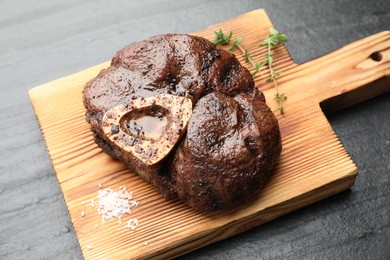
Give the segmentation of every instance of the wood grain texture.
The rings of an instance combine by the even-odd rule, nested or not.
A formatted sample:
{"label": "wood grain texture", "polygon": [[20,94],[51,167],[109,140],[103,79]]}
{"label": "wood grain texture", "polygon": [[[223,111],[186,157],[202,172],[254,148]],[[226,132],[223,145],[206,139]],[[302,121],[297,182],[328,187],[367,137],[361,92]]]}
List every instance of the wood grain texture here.
{"label": "wood grain texture", "polygon": [[[293,63],[286,49],[282,47],[275,51],[275,69],[284,69],[283,75],[280,79],[281,89],[289,97],[285,105],[287,111],[283,116],[278,113],[276,105],[272,100],[273,94],[272,85],[263,83],[266,73],[255,78],[257,84],[265,94],[269,104],[277,116],[281,127],[284,147],[280,161],[274,170],[274,174],[261,194],[250,203],[234,210],[204,214],[197,213],[178,200],[165,201],[150,185],[146,184],[119,162],[112,159],[106,155],[94,144],[88,125],[84,119],[81,91],[86,81],[95,76],[102,68],[107,67],[108,62],[33,89],[29,93],[40,125],[84,255],[86,259],[107,258],[142,258],[149,257],[164,258],[179,255],[246,230],[294,210],[349,188],[353,184],[357,171],[355,166],[340,143],[322,112],[319,103],[360,88],[364,84],[370,83],[389,75],[389,33],[382,33],[355,43],[312,62],[298,66]],[[117,188],[124,185],[135,194],[135,199],[141,202],[140,206],[134,210],[133,215],[139,219],[141,225],[133,232],[114,222],[101,225],[96,209],[81,203],[97,197],[98,184],[108,187]],[[258,60],[265,52],[257,47],[260,40],[266,36],[272,24],[263,10],[257,10],[193,34],[212,39],[215,30],[221,28],[225,30],[233,30],[237,36],[245,37],[244,45]],[[387,84],[377,84],[373,96],[389,90]],[[367,97],[361,94],[353,98],[354,104],[363,100]],[[380,61],[373,60],[371,54],[381,52],[382,57]],[[349,105],[351,98],[345,98],[337,101]],[[85,218],[79,214],[86,211]]]}

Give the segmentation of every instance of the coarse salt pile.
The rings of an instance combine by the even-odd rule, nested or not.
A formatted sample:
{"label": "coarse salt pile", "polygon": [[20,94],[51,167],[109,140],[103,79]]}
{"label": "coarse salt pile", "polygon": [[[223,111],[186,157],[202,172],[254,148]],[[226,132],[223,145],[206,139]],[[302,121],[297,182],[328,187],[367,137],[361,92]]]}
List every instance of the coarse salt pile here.
{"label": "coarse salt pile", "polygon": [[[138,206],[139,202],[133,200],[133,193],[127,191],[126,187],[122,186],[117,192],[112,189],[108,188],[102,190],[98,190],[97,203],[98,212],[102,217],[102,223],[113,218],[118,218],[118,222],[122,224],[122,217],[126,214],[131,214],[131,207]],[[95,205],[95,203],[91,203],[91,207]],[[138,227],[138,220],[135,219],[137,224]]]}

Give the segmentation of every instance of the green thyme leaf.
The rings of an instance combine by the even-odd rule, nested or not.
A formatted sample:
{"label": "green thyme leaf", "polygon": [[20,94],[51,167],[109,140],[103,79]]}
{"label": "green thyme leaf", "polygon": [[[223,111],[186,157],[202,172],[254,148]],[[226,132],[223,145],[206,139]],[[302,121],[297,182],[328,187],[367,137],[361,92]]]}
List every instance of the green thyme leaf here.
{"label": "green thyme leaf", "polygon": [[266,38],[261,42],[260,46],[266,46],[271,45],[269,46],[274,47],[280,44],[283,44],[287,42],[288,38],[286,34],[280,33],[275,29],[271,27],[270,32]]}
{"label": "green thyme leaf", "polygon": [[235,37],[231,46],[229,50],[230,51],[234,51],[239,47],[239,43],[242,43],[240,42],[244,39],[243,38],[239,38]]}
{"label": "green thyme leaf", "polygon": [[255,76],[259,71],[261,67],[265,65],[265,63],[263,62],[258,62],[260,63],[256,63],[254,69],[252,73],[252,76]]}
{"label": "green thyme leaf", "polygon": [[227,45],[229,43],[230,39],[232,36],[232,31],[226,36],[222,31],[220,28],[219,31],[215,31],[215,38],[213,42],[216,45]]}
{"label": "green thyme leaf", "polygon": [[247,63],[250,63],[250,58],[248,50],[244,50],[244,53],[243,54]]}

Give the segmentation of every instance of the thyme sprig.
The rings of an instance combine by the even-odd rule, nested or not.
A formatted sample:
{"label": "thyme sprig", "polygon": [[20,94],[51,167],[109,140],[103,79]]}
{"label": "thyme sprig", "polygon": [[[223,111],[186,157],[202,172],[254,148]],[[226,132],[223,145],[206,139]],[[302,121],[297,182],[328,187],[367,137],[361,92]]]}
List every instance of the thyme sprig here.
{"label": "thyme sprig", "polygon": [[271,27],[269,35],[268,33],[268,35],[262,42],[259,46],[267,46],[267,50],[268,50],[267,54],[264,56],[266,60],[266,64],[268,65],[270,74],[268,80],[267,78],[267,82],[271,82],[272,81],[275,87],[276,92],[274,96],[274,101],[275,99],[278,103],[279,107],[278,108],[283,115],[284,112],[283,103],[287,98],[288,97],[284,94],[286,93],[281,93],[280,94],[278,85],[276,79],[278,77],[282,74],[282,70],[276,71],[273,68],[273,54],[272,49],[286,42],[288,38],[286,34],[279,33],[276,29],[272,28]]}
{"label": "thyme sprig", "polygon": [[[269,76],[266,81],[271,82],[272,81],[275,87],[276,92],[274,96],[274,100],[278,103],[278,108],[282,114],[284,113],[283,102],[288,98],[284,93],[280,93],[276,78],[282,74],[282,70],[276,71],[273,68],[273,49],[280,45],[286,43],[288,38],[286,34],[280,33],[275,29],[271,28],[269,33],[267,37],[261,42],[260,47],[265,46],[267,47],[267,53],[263,56],[263,60],[256,63],[250,55],[248,50],[244,49],[240,44],[244,39],[235,37],[228,51],[234,52],[238,48],[242,53],[246,62],[251,64],[253,67],[252,77],[256,75],[264,65],[267,65],[269,69]],[[214,43],[216,45],[228,45],[233,34],[232,30],[228,35],[224,34],[221,29],[215,32],[216,38],[215,36]]]}

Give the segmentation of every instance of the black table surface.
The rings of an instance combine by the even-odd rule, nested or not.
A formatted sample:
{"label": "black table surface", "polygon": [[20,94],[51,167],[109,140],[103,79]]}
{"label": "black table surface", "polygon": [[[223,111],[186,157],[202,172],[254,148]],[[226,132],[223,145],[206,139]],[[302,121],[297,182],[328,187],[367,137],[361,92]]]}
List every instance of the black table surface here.
{"label": "black table surface", "polygon": [[[34,1],[4,0],[0,2],[0,239],[0,259],[79,259],[83,258],[68,212],[27,93],[32,87],[84,69],[110,59],[116,51],[129,43],[157,34],[172,32],[179,33],[193,32],[229,18],[264,7],[277,29],[290,35],[287,47],[296,63],[304,63],[361,38],[390,29],[390,1],[355,1],[351,0],[335,1],[288,0],[284,1],[169,0],[116,1],[38,0]],[[187,259],[383,259],[390,259],[390,93],[378,97],[328,116],[332,126],[359,169],[359,175],[352,189],[289,214],[239,235],[192,252],[181,257]]]}

